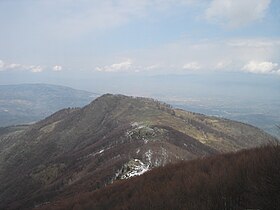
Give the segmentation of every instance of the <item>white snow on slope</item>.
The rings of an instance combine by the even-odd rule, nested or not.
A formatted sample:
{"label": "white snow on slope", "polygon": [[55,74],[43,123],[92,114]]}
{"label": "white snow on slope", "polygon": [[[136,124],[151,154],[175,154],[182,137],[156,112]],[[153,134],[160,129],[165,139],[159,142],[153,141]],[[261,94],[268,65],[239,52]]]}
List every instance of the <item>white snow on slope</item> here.
{"label": "white snow on slope", "polygon": [[128,179],[132,177],[141,175],[148,171],[149,171],[149,166],[144,164],[143,162],[138,159],[134,159],[125,164],[121,170],[117,172],[116,177],[118,179]]}

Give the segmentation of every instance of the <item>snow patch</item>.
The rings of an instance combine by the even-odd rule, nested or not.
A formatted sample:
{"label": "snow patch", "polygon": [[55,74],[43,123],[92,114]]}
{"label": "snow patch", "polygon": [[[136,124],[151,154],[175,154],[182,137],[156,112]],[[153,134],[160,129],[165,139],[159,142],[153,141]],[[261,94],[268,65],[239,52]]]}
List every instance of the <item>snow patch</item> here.
{"label": "snow patch", "polygon": [[97,152],[91,153],[85,156],[84,158],[94,157],[94,156],[102,154],[105,150],[106,149],[101,149],[101,150]]}
{"label": "snow patch", "polygon": [[104,149],[103,149],[99,151],[98,154],[100,154],[104,152]]}
{"label": "snow patch", "polygon": [[138,127],[139,125],[139,123],[138,122],[135,122],[131,123],[131,126],[134,127]]}
{"label": "snow patch", "polygon": [[149,164],[150,167],[152,164],[152,155],[153,153],[151,149],[149,149],[145,154],[147,160]]}
{"label": "snow patch", "polygon": [[154,166],[157,167],[166,165],[168,158],[168,154],[166,149],[162,147],[161,146],[160,156],[156,157],[154,161]]}
{"label": "snow patch", "polygon": [[132,177],[141,175],[148,171],[149,171],[149,165],[144,164],[141,160],[137,159],[132,159],[134,160],[131,160],[123,166],[121,170],[119,170],[116,174],[116,179],[128,179]]}

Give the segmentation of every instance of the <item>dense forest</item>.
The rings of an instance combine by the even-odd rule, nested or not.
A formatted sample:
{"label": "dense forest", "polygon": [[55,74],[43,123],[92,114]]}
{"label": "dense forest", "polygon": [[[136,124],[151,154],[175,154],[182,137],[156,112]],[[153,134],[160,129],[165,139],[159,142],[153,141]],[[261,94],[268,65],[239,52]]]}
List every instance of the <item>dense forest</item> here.
{"label": "dense forest", "polygon": [[219,155],[190,161],[186,161],[176,164],[171,164],[164,167],[157,168],[141,176],[122,181],[118,181],[98,191],[80,194],[73,197],[62,199],[54,203],[41,206],[38,209],[98,209],[106,210],[107,209],[137,210],[150,209],[168,210],[172,209],[205,210],[235,210],[248,209],[271,210],[279,209],[280,203],[280,145],[276,146],[269,146],[228,154]]}

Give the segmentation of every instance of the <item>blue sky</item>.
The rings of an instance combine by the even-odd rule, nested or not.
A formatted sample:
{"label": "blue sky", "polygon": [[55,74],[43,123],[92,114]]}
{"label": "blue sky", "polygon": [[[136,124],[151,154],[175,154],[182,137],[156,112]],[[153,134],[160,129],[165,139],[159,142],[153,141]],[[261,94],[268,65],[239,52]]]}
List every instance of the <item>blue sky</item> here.
{"label": "blue sky", "polygon": [[78,78],[91,77],[103,73],[109,76],[117,74],[153,75],[170,74],[202,74],[212,72],[248,72],[252,74],[266,74],[280,76],[280,1],[276,0],[135,0],[83,0],[79,1],[69,0],[0,0],[0,82],[2,82],[1,77],[6,79],[6,83],[27,82],[33,77],[40,81],[48,82],[52,78]]}

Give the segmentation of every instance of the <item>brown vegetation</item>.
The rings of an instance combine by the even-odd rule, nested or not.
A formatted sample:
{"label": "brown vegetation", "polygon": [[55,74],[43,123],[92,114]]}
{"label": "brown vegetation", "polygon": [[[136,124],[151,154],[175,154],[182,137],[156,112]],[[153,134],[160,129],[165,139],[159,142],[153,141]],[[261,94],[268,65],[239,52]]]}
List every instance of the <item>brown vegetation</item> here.
{"label": "brown vegetation", "polygon": [[50,209],[100,209],[104,210],[109,209],[135,210],[152,209],[168,210],[172,209],[205,210],[233,210],[246,209],[275,210],[279,209],[280,203],[280,146],[266,146],[266,147],[239,152],[235,154],[228,154],[190,161],[155,169],[147,174],[128,180],[119,182],[93,193],[84,193],[55,203],[37,208],[41,210]]}

